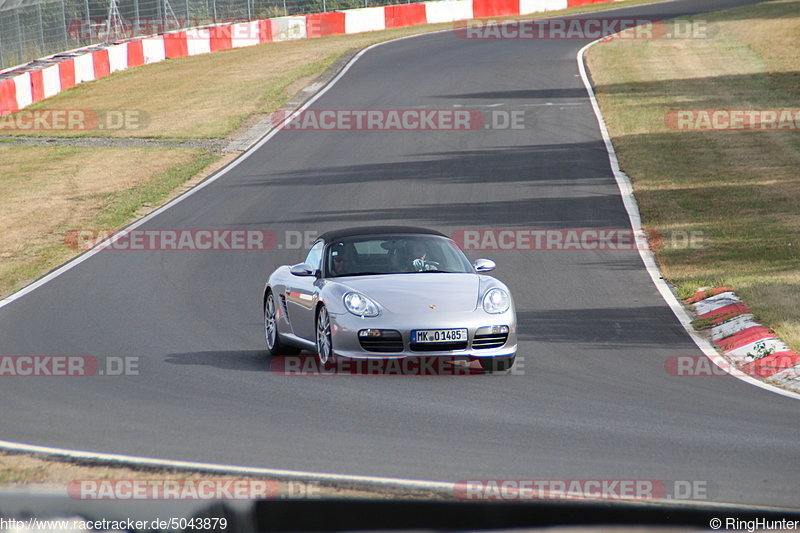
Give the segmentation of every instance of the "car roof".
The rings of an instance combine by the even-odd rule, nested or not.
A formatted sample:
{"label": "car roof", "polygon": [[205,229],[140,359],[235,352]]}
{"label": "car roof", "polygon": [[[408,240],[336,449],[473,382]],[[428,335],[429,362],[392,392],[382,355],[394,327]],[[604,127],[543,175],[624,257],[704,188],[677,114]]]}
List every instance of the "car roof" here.
{"label": "car roof", "polygon": [[365,226],[361,227],[353,227],[329,231],[319,236],[317,240],[321,240],[328,242],[347,237],[365,235],[363,236],[389,234],[417,234],[432,235],[444,237],[449,237],[438,231],[426,228],[409,226]]}

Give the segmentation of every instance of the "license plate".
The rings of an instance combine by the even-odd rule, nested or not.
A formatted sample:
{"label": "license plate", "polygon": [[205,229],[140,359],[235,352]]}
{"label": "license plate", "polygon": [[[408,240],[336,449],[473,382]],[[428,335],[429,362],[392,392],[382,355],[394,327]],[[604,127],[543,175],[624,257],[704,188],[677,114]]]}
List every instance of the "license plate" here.
{"label": "license plate", "polygon": [[467,330],[465,327],[460,329],[446,329],[424,330],[415,330],[411,332],[411,343],[441,343],[467,341]]}

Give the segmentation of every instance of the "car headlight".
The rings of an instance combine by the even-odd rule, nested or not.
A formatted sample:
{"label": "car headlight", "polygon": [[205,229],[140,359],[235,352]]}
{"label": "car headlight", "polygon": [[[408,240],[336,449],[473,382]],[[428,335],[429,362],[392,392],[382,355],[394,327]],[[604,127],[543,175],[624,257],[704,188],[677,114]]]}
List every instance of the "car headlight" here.
{"label": "car headlight", "polygon": [[510,303],[510,296],[505,290],[498,288],[493,288],[486,292],[483,299],[483,309],[488,313],[495,314],[502,313],[509,309]]}
{"label": "car headlight", "polygon": [[343,296],[344,305],[349,312],[360,317],[373,317],[378,315],[379,313],[378,307],[376,303],[362,294],[354,292],[348,292]]}

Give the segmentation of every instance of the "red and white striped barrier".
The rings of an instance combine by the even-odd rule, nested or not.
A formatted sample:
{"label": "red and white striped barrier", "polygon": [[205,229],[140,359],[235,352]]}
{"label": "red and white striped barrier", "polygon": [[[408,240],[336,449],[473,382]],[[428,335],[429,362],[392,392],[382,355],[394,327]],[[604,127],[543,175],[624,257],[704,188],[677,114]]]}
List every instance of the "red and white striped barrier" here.
{"label": "red and white striped barrier", "polygon": [[149,37],[141,40],[143,55],[145,64],[150,64],[163,61],[167,58],[166,53],[165,39],[163,35],[159,35],[157,36]]}
{"label": "red and white striped barrier", "polygon": [[520,15],[520,0],[473,0],[472,10],[473,18],[479,19],[480,18],[516,15]]}
{"label": "red and white striped barrier", "polygon": [[712,322],[711,333],[713,344],[734,364],[741,370],[751,376],[772,381],[800,391],[800,353],[791,350],[774,332],[755,321],[753,315],[730,288],[719,288],[706,291],[699,291],[685,302],[694,305],[699,318],[707,319]]}
{"label": "red and white striped barrier", "polygon": [[271,19],[271,33],[273,41],[283,41],[307,38],[307,27],[306,16],[286,16]]}
{"label": "red and white striped barrier", "polygon": [[74,57],[74,74],[75,84],[78,84],[95,80],[94,69],[94,53],[87,53]]}
{"label": "red and white striped barrier", "polygon": [[19,110],[33,103],[33,91],[30,72],[24,72],[14,78],[13,78],[15,86],[16,105]]}
{"label": "red and white striped barrier", "polygon": [[209,28],[196,28],[183,32],[183,37],[186,41],[187,45],[186,49],[188,56],[192,56],[204,54],[211,52],[211,44],[210,39],[211,33]]}
{"label": "red and white striped barrier", "polygon": [[526,15],[531,13],[555,10],[565,9],[569,7],[568,0],[520,0],[520,15]]}
{"label": "red and white striped barrier", "polygon": [[306,15],[306,38],[314,38],[328,35],[341,34],[345,33],[345,22],[346,16],[344,12],[327,12]]}
{"label": "red and white striped barrier", "polygon": [[425,3],[414,3],[412,4],[406,4],[385,6],[384,10],[385,14],[385,22],[386,28],[391,28],[404,27],[425,24],[427,23],[426,8]]}
{"label": "red and white striped barrier", "polygon": [[[260,27],[258,21],[250,21],[248,22],[239,23],[231,25],[231,44],[233,48],[237,48],[253,46],[261,44],[260,35]],[[307,21],[303,20],[303,25],[305,25]]]}
{"label": "red and white striped barrier", "polygon": [[280,17],[182,30],[104,46],[95,46],[35,62],[31,66],[0,73],[0,116],[17,111],[78,84],[101,78],[125,69],[162,61],[266,43],[318,37],[337,34],[349,34],[426,24],[454,22],[477,18],[522,15],[614,0],[437,0],[425,2],[353,9],[332,12]]}
{"label": "red and white striped barrier", "polygon": [[120,43],[122,44],[113,45],[107,48],[109,60],[109,65],[111,73],[127,69],[128,67],[128,43]]}
{"label": "red and white striped barrier", "polygon": [[59,69],[59,65],[55,64],[47,67],[41,70],[43,83],[43,99],[48,98],[57,94],[61,91],[61,83]]}
{"label": "red and white striped barrier", "polygon": [[427,23],[444,23],[472,19],[473,18],[473,0],[437,0],[435,1],[425,2],[426,14],[426,19]]}
{"label": "red and white striped barrier", "polygon": [[385,30],[385,12],[384,7],[380,7],[370,7],[355,9],[344,10],[345,18],[345,33],[348,34]]}

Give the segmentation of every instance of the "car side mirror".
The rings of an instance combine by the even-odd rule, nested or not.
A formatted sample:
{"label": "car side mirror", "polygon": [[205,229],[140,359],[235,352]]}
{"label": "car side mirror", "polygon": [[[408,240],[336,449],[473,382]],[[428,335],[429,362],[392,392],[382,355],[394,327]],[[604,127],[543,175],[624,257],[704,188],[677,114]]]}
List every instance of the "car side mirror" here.
{"label": "car side mirror", "polygon": [[302,263],[290,267],[290,274],[297,276],[311,276],[315,275],[315,271],[314,267],[306,263]]}
{"label": "car side mirror", "polygon": [[494,261],[487,259],[478,259],[472,264],[477,272],[490,272],[496,268],[496,264]]}

